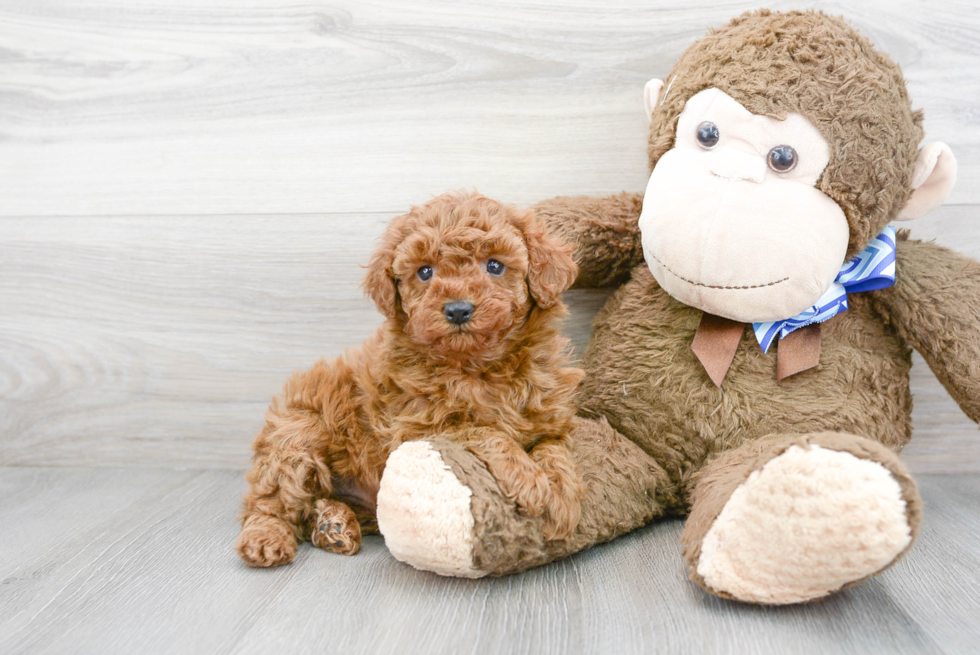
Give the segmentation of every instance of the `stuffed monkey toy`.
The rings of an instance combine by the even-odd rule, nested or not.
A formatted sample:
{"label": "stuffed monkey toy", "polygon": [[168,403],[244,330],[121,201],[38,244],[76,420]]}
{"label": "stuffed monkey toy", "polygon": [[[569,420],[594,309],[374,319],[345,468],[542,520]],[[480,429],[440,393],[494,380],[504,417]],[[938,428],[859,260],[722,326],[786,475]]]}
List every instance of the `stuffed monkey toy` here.
{"label": "stuffed monkey toy", "polygon": [[616,537],[661,516],[686,516],[682,554],[692,579],[712,594],[754,603],[785,604],[818,599],[887,569],[909,549],[920,527],[921,497],[898,453],[911,437],[910,355],[915,348],[970,419],[980,419],[980,265],[938,245],[912,240],[888,224],[921,216],[943,202],[955,180],[956,163],[947,145],[936,143],[920,148],[923,115],[912,110],[900,68],[846,22],[817,12],[758,12],[741,16],[688,47],[664,82],[655,79],[646,86],[651,176],[644,196],[556,198],[535,207],[551,228],[576,248],[580,288],[619,286],[598,315],[582,365],[587,375],[579,391],[580,414],[569,442],[586,489],[579,526],[567,540],[545,540],[542,517],[522,516],[471,452],[437,438],[404,444],[390,456],[378,496],[378,522],[390,551],[401,561],[446,575],[478,577],[519,572]]}

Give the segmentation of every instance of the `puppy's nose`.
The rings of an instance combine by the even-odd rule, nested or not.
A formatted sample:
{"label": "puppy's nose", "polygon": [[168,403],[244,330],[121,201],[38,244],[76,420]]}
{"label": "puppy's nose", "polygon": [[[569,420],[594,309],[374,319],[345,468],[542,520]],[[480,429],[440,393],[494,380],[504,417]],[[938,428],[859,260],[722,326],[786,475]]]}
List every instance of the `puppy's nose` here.
{"label": "puppy's nose", "polygon": [[445,304],[443,309],[447,321],[456,325],[462,325],[471,319],[474,309],[474,305],[467,301],[452,301]]}

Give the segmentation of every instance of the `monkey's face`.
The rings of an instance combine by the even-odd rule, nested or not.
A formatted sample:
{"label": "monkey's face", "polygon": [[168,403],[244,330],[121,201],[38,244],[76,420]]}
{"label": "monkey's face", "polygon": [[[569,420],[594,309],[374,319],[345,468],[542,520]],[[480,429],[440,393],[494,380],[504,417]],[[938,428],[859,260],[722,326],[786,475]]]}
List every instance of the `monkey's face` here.
{"label": "monkey's face", "polygon": [[690,97],[678,119],[675,146],[659,159],[649,180],[639,223],[646,262],[661,287],[679,301],[710,313],[746,323],[784,319],[808,309],[829,288],[844,261],[849,239],[849,224],[840,206],[814,186],[831,157],[826,141],[804,116],[791,113],[783,120],[753,114],[724,92],[713,87]]}

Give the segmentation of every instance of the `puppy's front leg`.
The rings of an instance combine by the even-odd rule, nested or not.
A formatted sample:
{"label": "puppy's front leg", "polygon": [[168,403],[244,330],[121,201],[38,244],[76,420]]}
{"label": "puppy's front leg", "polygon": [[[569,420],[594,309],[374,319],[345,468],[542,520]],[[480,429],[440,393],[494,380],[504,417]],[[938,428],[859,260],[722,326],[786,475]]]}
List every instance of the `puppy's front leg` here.
{"label": "puppy's front leg", "polygon": [[548,477],[545,472],[516,441],[500,433],[488,429],[474,431],[466,441],[467,448],[483,462],[494,477],[504,495],[517,504],[519,511],[529,516],[539,516],[548,508],[552,495]]}
{"label": "puppy's front leg", "polygon": [[549,540],[566,539],[573,533],[580,519],[583,490],[582,484],[568,447],[559,439],[548,439],[536,445],[530,452],[531,459],[537,463],[545,473],[551,486],[552,498],[548,508],[549,521],[545,529],[545,538]]}

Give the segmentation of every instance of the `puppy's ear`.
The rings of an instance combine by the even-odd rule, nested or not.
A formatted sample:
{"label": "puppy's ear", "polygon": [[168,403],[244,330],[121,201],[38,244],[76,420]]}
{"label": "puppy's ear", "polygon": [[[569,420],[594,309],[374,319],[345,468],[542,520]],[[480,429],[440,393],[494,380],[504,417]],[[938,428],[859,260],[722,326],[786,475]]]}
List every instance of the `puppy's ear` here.
{"label": "puppy's ear", "polygon": [[399,216],[391,221],[369,263],[363,285],[365,293],[374,301],[380,312],[390,319],[396,317],[398,305],[397,282],[393,269],[394,253],[396,248],[403,238],[403,228],[408,216]]}
{"label": "puppy's ear", "polygon": [[542,221],[532,212],[528,211],[521,222],[529,255],[528,284],[531,293],[538,305],[543,308],[549,308],[557,303],[562,293],[574,283],[578,273],[578,268],[571,256],[572,248],[564,244],[556,237],[547,232]]}

